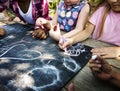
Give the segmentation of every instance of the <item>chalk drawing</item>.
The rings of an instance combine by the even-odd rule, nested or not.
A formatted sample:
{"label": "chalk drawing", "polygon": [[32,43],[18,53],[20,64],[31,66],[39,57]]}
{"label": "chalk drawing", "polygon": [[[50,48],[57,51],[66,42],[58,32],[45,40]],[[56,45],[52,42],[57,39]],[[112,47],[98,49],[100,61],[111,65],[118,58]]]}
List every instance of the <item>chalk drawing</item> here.
{"label": "chalk drawing", "polygon": [[[18,44],[18,45],[24,43],[22,44],[26,43],[31,44],[31,43],[30,39],[28,39],[25,37],[24,36],[21,40],[8,44],[7,45],[9,39],[10,40],[15,40],[16,38],[17,37],[13,35],[9,35],[3,39],[0,40],[0,46],[2,46],[0,49],[0,53],[4,53],[3,52],[8,50],[10,47],[15,46]],[[28,40],[29,40],[29,41],[28,42]]]}
{"label": "chalk drawing", "polygon": [[[22,74],[18,75],[18,77],[17,77],[13,80],[9,80],[7,84],[9,86],[11,86],[17,89],[14,91],[21,91],[26,88],[30,88],[34,90],[35,91],[45,91],[42,89],[53,86],[60,82],[62,82],[60,75],[61,71],[62,70],[60,70],[56,67],[54,65],[50,65],[50,64],[52,61],[53,60],[49,60],[46,64],[44,63],[45,64],[41,67],[37,67],[33,68],[30,70]],[[63,65],[64,67],[70,71],[74,72],[74,73],[81,68],[80,67],[72,58],[70,58],[66,57],[68,58],[64,58],[62,59]]]}
{"label": "chalk drawing", "polygon": [[[18,44],[16,45],[15,45],[11,47],[6,51],[2,54],[0,55],[0,59],[12,59],[25,60],[33,60],[41,58],[41,54],[42,56],[41,52],[33,50],[29,50],[25,48],[27,47],[23,44]],[[19,51],[18,50],[15,54],[18,56],[14,57],[2,57],[9,52],[11,49],[13,51],[14,48],[18,47],[19,47]],[[23,50],[20,49],[22,47]]]}
{"label": "chalk drawing", "polygon": [[63,58],[63,65],[69,70],[73,72],[75,72],[82,67],[79,66],[81,65],[79,65],[75,62],[76,61],[69,57],[67,58]]}
{"label": "chalk drawing", "polygon": [[[29,71],[25,74],[20,75],[19,77],[14,80],[12,80],[8,81],[8,84],[6,84],[10,86],[11,84],[12,86],[18,88],[19,86],[19,90],[23,90],[21,89],[28,87],[36,91],[41,91],[41,89],[49,87],[58,84],[56,83],[61,81],[60,76],[60,72],[55,66],[51,65],[44,65],[43,67],[39,67],[33,68],[33,69]],[[35,75],[38,74],[38,76]],[[36,85],[36,86],[34,85],[35,83]]]}
{"label": "chalk drawing", "polygon": [[63,53],[70,56],[79,56],[81,53],[86,52],[84,45],[80,44],[82,43],[76,43],[78,44],[73,45],[66,49],[67,50]]}
{"label": "chalk drawing", "polygon": [[2,39],[0,39],[0,72],[5,74],[1,75],[0,76],[0,84],[4,86],[5,86],[12,91],[60,91],[63,86],[71,79],[76,75],[76,73],[82,69],[91,57],[91,51],[90,53],[91,48],[81,44],[82,43],[78,43],[68,48],[67,49],[67,53],[64,54],[64,52],[60,50],[60,49],[57,45],[56,41],[50,38],[48,38],[45,40],[40,41],[42,40],[33,39],[31,33],[31,31],[26,32],[20,32],[22,31],[21,29],[19,34],[15,33],[6,36]]}
{"label": "chalk drawing", "polygon": [[3,39],[0,40],[0,45],[2,46],[3,44],[3,48],[5,45],[5,47],[9,47],[16,44],[23,43],[31,43],[30,40],[31,39],[26,39],[26,37],[24,37],[20,40],[7,45],[4,44],[8,42],[8,40],[15,40],[16,38],[17,37],[13,35],[9,35]]}
{"label": "chalk drawing", "polygon": [[[47,80],[49,81],[50,79],[50,82],[47,82],[45,83],[41,86],[33,86],[32,88],[37,91],[43,88],[49,87],[53,85],[57,84],[58,81],[60,81],[60,76],[59,78],[60,74],[59,76],[59,70],[54,66],[50,65],[46,65],[41,68],[37,68],[32,70],[33,71],[28,72],[28,74],[32,73],[32,75],[34,71],[39,70],[40,70],[41,74],[42,72],[41,77],[42,77]],[[40,79],[41,79],[41,78],[40,77]]]}

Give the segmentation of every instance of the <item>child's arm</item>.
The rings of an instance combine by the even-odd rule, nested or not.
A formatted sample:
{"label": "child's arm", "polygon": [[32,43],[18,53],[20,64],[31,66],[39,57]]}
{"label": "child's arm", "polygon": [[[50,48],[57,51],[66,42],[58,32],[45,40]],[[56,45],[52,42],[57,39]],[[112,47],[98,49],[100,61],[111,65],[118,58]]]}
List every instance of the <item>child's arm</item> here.
{"label": "child's arm", "polygon": [[59,41],[61,38],[61,34],[59,26],[59,23],[58,25],[54,25],[49,32],[49,34],[54,40]]}
{"label": "child's arm", "polygon": [[58,9],[57,9],[53,18],[51,22],[49,22],[53,25],[51,26],[57,25],[58,15]]}
{"label": "child's arm", "polygon": [[51,30],[52,26],[57,25],[57,10],[56,12],[53,19],[52,20],[48,20],[44,18],[39,17],[36,21],[35,25],[39,27],[40,26],[44,27],[50,30]]}
{"label": "child's arm", "polygon": [[85,29],[86,30],[81,31],[74,36],[70,38],[66,38],[66,41],[63,45],[63,43],[59,41],[59,46],[61,49],[65,49],[64,48],[72,45],[78,42],[80,42],[86,40],[88,37],[89,39],[89,37],[92,33],[94,31],[95,25],[94,25],[90,23],[88,23],[88,24]]}
{"label": "child's arm", "polygon": [[89,14],[90,12],[90,8],[89,4],[86,4],[82,9],[78,17],[78,18],[75,29],[70,31],[71,32],[69,32],[63,35],[67,38],[69,38],[74,36],[79,32],[83,30],[84,30],[84,28],[88,19]]}
{"label": "child's arm", "polygon": [[120,60],[120,47],[116,47],[118,46],[114,47],[107,47],[95,48],[91,50],[92,53],[96,55],[97,53],[97,55],[101,55],[103,59],[104,58],[115,58]]}
{"label": "child's arm", "polygon": [[120,88],[120,72],[118,72],[118,71],[113,69],[108,62],[99,56],[97,58],[93,60],[94,59],[90,59],[89,62],[89,66],[91,69],[91,70],[95,77],[96,77],[100,79],[111,83]]}
{"label": "child's arm", "polygon": [[[54,39],[57,41],[59,41],[61,38],[61,34],[59,26],[59,24],[57,24],[58,16],[58,9],[57,9],[53,19],[51,22],[51,28],[49,32],[49,35]],[[57,26],[57,28],[55,29],[51,29],[56,27],[53,26]]]}
{"label": "child's arm", "polygon": [[84,41],[85,40],[90,37],[90,36],[94,30],[95,27],[96,26],[90,23],[88,23],[88,24],[85,29],[85,30],[79,32],[79,33],[72,37],[73,43],[74,44],[78,42]]}
{"label": "child's arm", "polygon": [[[57,13],[55,15],[53,20],[48,20],[43,18],[39,18],[36,20],[36,23],[35,23],[35,30],[32,35],[33,35],[33,37],[41,39],[42,38],[42,39],[46,39],[47,37],[44,31],[46,31],[47,34],[50,29],[51,32],[49,32],[49,33],[51,37],[56,38],[56,33],[54,33],[54,31],[52,29],[55,24],[57,22],[57,19],[56,18],[57,18]],[[58,38],[54,40],[58,40]],[[39,30],[41,30],[40,32]],[[51,31],[52,30],[52,31]],[[44,37],[43,36],[44,36]],[[42,37],[43,37],[43,38]]]}

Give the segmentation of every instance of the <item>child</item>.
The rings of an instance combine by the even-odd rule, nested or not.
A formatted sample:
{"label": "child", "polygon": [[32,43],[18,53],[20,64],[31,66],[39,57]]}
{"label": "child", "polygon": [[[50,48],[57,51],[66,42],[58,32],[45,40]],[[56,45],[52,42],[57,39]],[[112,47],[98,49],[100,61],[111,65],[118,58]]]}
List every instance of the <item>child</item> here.
{"label": "child", "polygon": [[92,38],[100,41],[106,42],[112,44],[117,45],[116,47],[112,47],[96,48],[92,49],[93,54],[101,55],[104,58],[117,58],[115,57],[119,58],[120,56],[120,24],[119,26],[120,22],[120,1],[118,0],[109,0],[103,1],[105,0],[99,0],[101,1],[101,5],[96,10],[93,14],[89,21],[89,23],[87,27],[86,27],[84,31],[81,31],[77,34],[71,38],[66,39],[66,42],[64,43],[63,44],[60,40],[59,45],[61,49],[63,49],[80,41],[86,40],[92,33]]}
{"label": "child", "polygon": [[[99,56],[94,60],[92,59],[89,60],[89,66],[93,74],[96,78],[100,79],[109,83],[111,83],[115,86],[119,88],[120,88],[120,72],[112,68],[110,64],[105,60],[103,59]],[[68,87],[68,91],[75,91],[75,89],[73,83],[71,83]]]}
{"label": "child", "polygon": [[112,68],[112,67],[107,61],[103,59],[99,56],[94,60],[93,59],[89,60],[89,66],[91,70],[95,77],[96,77],[102,80],[107,81],[111,83],[120,88],[120,72]]}
{"label": "child", "polygon": [[[89,6],[86,2],[85,0],[62,0],[59,4],[58,8],[57,9],[54,17],[52,21],[48,21],[44,19],[40,18],[37,19],[36,23],[37,25],[41,25],[41,24],[50,29],[49,33],[52,38],[58,41],[62,38],[61,35],[61,33],[60,30],[64,30],[62,31],[68,32],[62,35],[66,38],[68,38],[72,37],[80,31],[84,29],[84,26],[86,22],[90,11],[90,7]],[[57,28],[56,27],[57,24],[59,25],[57,27],[60,27],[60,29],[59,31],[59,28]]]}
{"label": "child", "polygon": [[[6,2],[3,2],[6,4],[7,2],[10,3],[5,6],[2,2],[4,0],[0,0],[1,4],[0,2],[0,11],[3,11],[5,8],[10,9],[18,16],[21,20],[30,24],[33,24],[34,25],[37,18],[42,17],[46,19],[49,19],[48,12],[48,1],[46,0],[6,0]],[[38,28],[40,29],[36,29],[33,33],[33,36],[40,39],[46,39],[47,35],[46,31],[43,31],[45,30]],[[39,33],[40,36],[38,37],[34,35],[37,31],[41,31]],[[5,35],[6,30],[4,33],[2,28],[0,31],[3,33],[0,35]]]}

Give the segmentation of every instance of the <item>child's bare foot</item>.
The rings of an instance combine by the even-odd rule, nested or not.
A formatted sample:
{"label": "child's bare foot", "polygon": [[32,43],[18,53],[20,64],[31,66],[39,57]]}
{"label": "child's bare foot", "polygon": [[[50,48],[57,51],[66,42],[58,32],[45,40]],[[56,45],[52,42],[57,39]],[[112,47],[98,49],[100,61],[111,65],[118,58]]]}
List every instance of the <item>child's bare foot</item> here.
{"label": "child's bare foot", "polygon": [[74,84],[72,82],[70,85],[69,83],[68,90],[69,91],[75,91]]}
{"label": "child's bare foot", "polygon": [[4,36],[5,34],[5,30],[2,28],[0,28],[0,36]]}

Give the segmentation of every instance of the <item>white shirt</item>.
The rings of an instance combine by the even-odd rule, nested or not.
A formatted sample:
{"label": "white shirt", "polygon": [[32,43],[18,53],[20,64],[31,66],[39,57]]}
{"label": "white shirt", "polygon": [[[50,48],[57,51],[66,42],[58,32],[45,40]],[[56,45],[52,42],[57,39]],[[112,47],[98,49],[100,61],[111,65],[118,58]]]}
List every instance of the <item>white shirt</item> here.
{"label": "white shirt", "polygon": [[35,23],[32,16],[32,0],[31,0],[28,11],[26,13],[22,12],[22,11],[19,6],[18,4],[18,9],[20,14],[24,19],[25,21],[31,24],[34,24]]}

